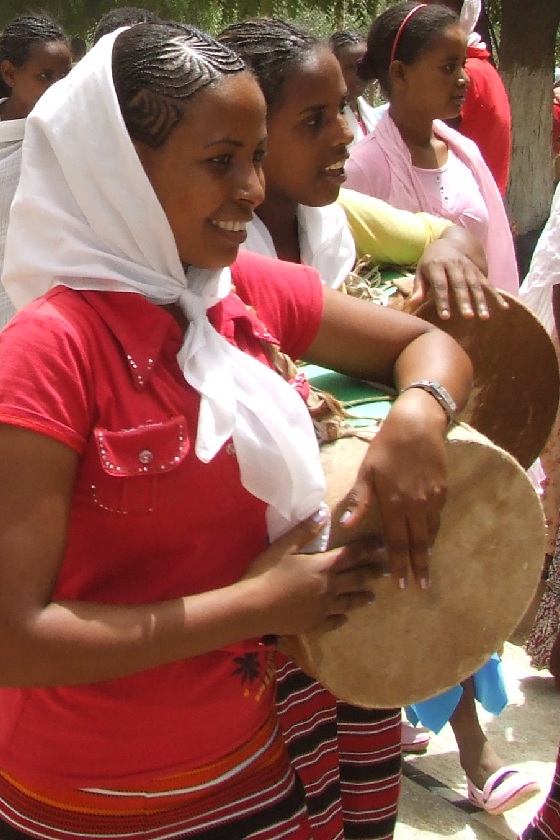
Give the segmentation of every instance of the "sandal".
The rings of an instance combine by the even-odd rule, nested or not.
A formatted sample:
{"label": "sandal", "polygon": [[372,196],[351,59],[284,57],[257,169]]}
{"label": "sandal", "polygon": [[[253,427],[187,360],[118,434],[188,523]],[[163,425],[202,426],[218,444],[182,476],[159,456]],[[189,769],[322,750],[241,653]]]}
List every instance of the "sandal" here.
{"label": "sandal", "polygon": [[506,811],[526,801],[540,791],[540,786],[533,778],[512,766],[502,768],[491,775],[486,782],[482,790],[478,789],[467,777],[468,798],[470,802],[491,815],[501,815]]}
{"label": "sandal", "polygon": [[406,721],[402,721],[401,726],[401,741],[403,753],[418,753],[425,752],[429,746],[430,738],[429,730],[422,726],[416,727]]}

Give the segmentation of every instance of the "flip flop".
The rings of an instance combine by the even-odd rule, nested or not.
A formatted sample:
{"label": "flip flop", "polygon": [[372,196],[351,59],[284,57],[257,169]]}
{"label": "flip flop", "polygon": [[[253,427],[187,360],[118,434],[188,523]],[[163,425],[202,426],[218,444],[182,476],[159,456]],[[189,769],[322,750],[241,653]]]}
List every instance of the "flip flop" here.
{"label": "flip flop", "polygon": [[427,751],[430,741],[430,735],[429,730],[422,726],[416,727],[404,720],[401,724],[401,741],[403,753],[418,753]]}
{"label": "flip flop", "polygon": [[468,800],[491,815],[501,815],[506,811],[519,805],[540,792],[540,786],[533,778],[513,767],[506,766],[492,774],[486,782],[482,790],[478,789],[467,777]]}

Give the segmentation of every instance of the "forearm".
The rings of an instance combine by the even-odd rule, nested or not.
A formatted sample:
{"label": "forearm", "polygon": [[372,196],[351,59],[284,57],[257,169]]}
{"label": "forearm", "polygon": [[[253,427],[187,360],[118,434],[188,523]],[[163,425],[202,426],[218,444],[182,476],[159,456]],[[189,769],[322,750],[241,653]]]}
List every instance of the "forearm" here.
{"label": "forearm", "polygon": [[468,357],[452,339],[441,331],[437,330],[420,336],[401,352],[395,366],[394,379],[397,389],[402,392],[410,383],[420,380],[427,380],[441,383],[451,394],[459,411],[464,407],[468,399],[472,385],[472,365]]}
{"label": "forearm", "polygon": [[93,683],[129,675],[185,658],[200,655],[246,639],[262,635],[269,631],[259,605],[258,580],[244,580],[230,586],[201,594],[157,603],[131,606],[70,601],[50,603],[32,617],[7,627],[5,622],[0,623],[0,685],[21,687]]}
{"label": "forearm", "polygon": [[401,389],[414,380],[429,379],[438,381],[448,389],[460,409],[465,404],[471,386],[472,368],[467,355],[451,337],[422,320],[385,307],[377,306],[324,288],[324,312],[322,324],[316,339],[306,355],[306,360],[353,377],[386,384]]}

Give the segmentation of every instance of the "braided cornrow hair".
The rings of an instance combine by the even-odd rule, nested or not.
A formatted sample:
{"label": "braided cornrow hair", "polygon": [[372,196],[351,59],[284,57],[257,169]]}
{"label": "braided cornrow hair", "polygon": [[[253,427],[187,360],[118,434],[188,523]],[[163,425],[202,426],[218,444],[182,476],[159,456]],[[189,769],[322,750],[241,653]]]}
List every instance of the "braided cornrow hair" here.
{"label": "braided cornrow hair", "polygon": [[121,27],[134,25],[140,23],[152,23],[161,22],[159,16],[153,11],[140,7],[126,6],[122,6],[107,12],[100,18],[94,31],[92,40],[94,45],[103,36]]}
{"label": "braided cornrow hair", "polygon": [[269,112],[278,104],[283,85],[295,67],[305,63],[309,55],[319,47],[324,46],[324,42],[315,35],[276,18],[253,18],[233,24],[222,31],[218,36],[218,40],[235,50],[252,70],[258,81],[266,101]]}
{"label": "braided cornrow hair", "polygon": [[[69,45],[69,40],[62,28],[46,14],[42,14],[26,14],[17,16],[5,27],[0,37],[0,63],[8,59],[14,67],[22,67],[30,57],[31,49],[37,42],[62,41]],[[9,97],[11,90],[0,74],[0,97]]]}
{"label": "braided cornrow hair", "polygon": [[331,35],[329,38],[329,43],[334,54],[337,56],[338,52],[348,47],[366,43],[366,38],[364,35],[352,30],[339,30]]}
{"label": "braided cornrow hair", "polygon": [[115,89],[125,124],[132,140],[141,141],[153,148],[161,147],[183,117],[185,100],[190,100],[200,91],[219,80],[223,75],[243,71],[246,65],[237,54],[205,33],[186,25],[146,23],[133,26],[118,35],[113,48],[112,70]]}
{"label": "braided cornrow hair", "polygon": [[[367,51],[358,66],[358,73],[363,80],[368,81],[377,79],[384,94],[390,96],[389,68],[397,34],[407,15],[419,6],[419,2],[404,2],[389,8],[373,21],[367,37]],[[442,33],[452,26],[458,26],[459,20],[457,15],[450,9],[442,5],[434,4],[418,9],[405,24],[399,36],[394,57],[408,65],[413,64],[423,52],[427,51]]]}

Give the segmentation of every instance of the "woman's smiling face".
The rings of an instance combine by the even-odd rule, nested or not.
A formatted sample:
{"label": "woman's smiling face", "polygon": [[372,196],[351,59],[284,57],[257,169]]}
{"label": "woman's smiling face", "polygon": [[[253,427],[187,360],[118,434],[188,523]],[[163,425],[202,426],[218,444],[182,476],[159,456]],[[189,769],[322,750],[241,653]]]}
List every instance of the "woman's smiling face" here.
{"label": "woman's smiling face", "polygon": [[269,110],[267,125],[268,131],[268,150],[264,165],[266,181],[267,201],[277,196],[289,201],[310,206],[324,206],[336,200],[339,190],[345,179],[344,165],[348,156],[347,147],[353,136],[342,113],[346,102],[346,88],[337,58],[328,47],[319,46],[308,54],[302,63],[292,68],[281,88],[278,100]]}
{"label": "woman's smiling face", "polygon": [[155,149],[141,142],[134,143],[142,165],[170,224],[182,263],[208,268],[221,268],[235,261],[240,244],[246,239],[246,225],[252,218],[254,209],[264,199],[264,182],[262,166],[266,143],[266,112],[264,100],[258,84],[250,73],[243,71],[223,78],[196,95],[192,102],[186,105],[183,119],[173,130],[163,146]]}

